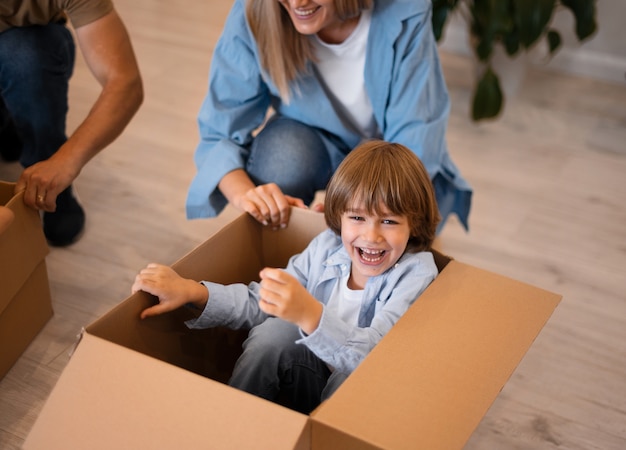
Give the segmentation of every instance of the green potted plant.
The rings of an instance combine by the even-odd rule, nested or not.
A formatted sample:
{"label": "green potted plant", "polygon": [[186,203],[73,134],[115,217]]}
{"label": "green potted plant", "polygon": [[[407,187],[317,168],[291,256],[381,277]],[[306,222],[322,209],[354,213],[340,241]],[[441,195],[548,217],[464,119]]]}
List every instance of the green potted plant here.
{"label": "green potted plant", "polygon": [[596,0],[433,0],[432,24],[436,40],[440,41],[447,21],[453,11],[459,11],[468,24],[470,36],[470,44],[478,60],[484,64],[485,70],[477,80],[472,99],[472,119],[476,121],[495,118],[499,115],[503,107],[504,98],[499,77],[492,66],[492,56],[496,45],[502,45],[508,56],[513,57],[532,48],[540,39],[547,39],[549,55],[553,55],[561,45],[561,37],[558,31],[552,28],[551,24],[555,11],[561,8],[570,10],[575,20],[575,33],[580,42],[590,37],[596,30]]}

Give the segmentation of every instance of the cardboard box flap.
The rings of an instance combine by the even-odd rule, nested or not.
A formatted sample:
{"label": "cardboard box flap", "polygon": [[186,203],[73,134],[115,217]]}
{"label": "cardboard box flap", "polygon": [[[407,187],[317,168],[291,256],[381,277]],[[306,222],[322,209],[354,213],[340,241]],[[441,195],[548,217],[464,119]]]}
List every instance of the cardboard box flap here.
{"label": "cardboard box flap", "polygon": [[291,256],[304,250],[306,247],[316,236],[327,228],[323,214],[306,209],[296,208],[292,208],[289,225],[287,228],[275,231],[267,227],[261,227],[262,237],[262,241],[263,266],[280,267],[286,267],[288,261]]}
{"label": "cardboard box flap", "polygon": [[48,281],[46,265],[43,259],[33,271],[30,278],[26,281],[15,297],[8,303],[0,315],[0,379],[6,374],[53,314]]}
{"label": "cardboard box flap", "polygon": [[0,235],[13,223],[14,219],[14,214],[12,210],[8,208],[1,204],[0,205]]}
{"label": "cardboard box flap", "polygon": [[208,280],[226,284],[241,282],[247,282],[258,279],[259,268],[262,267],[263,259],[261,236],[261,229],[249,215],[242,214],[227,224],[205,241],[176,262],[172,266],[181,276],[196,280]]}
{"label": "cardboard box flap", "polygon": [[431,285],[335,394],[312,414],[313,449],[332,449],[348,435],[357,441],[369,443],[375,447],[389,449],[458,449],[462,448],[560,301],[562,296],[452,260],[440,274],[437,282]]}
{"label": "cardboard box flap", "polygon": [[183,322],[195,316],[193,312],[185,308],[144,320],[140,320],[140,312],[154,303],[151,296],[143,292],[139,292],[133,295],[86,328],[87,333],[203,376],[225,383],[229,378],[237,358],[241,351],[241,344],[247,335],[247,331],[237,331],[220,328],[197,330],[189,330]]}
{"label": "cardboard box flap", "polygon": [[70,448],[99,450],[122,449],[203,449],[207,448],[260,449],[309,449],[310,434],[307,417],[235,389],[226,389],[220,384],[116,345],[86,333],[50,396],[24,445],[24,449],[66,450]]}
{"label": "cardboard box flap", "polygon": [[0,179],[0,204],[6,205],[9,201],[14,195],[15,183],[11,182],[1,181]]}
{"label": "cardboard box flap", "polygon": [[[189,330],[183,322],[194,317],[196,313],[184,308],[170,313],[145,320],[139,318],[140,312],[154,303],[154,297],[139,291],[87,327],[87,331],[94,335],[201,375],[223,382],[227,381],[237,358],[241,351],[241,345],[248,331],[235,331],[222,328],[202,330]],[[325,227],[323,215],[305,210],[299,210],[292,215],[291,225],[285,229],[274,231],[260,226],[247,214],[238,217],[171,266],[182,276],[197,280],[209,280],[226,284],[256,280],[261,269],[267,265],[282,267],[286,265],[289,257],[305,248],[309,241]]]}
{"label": "cardboard box flap", "polygon": [[9,256],[0,258],[0,284],[2,288],[0,295],[0,315],[10,301],[22,287],[33,271],[45,257],[49,251],[43,232],[41,220],[38,212],[26,206],[23,202],[23,192],[13,196],[15,183],[0,182],[0,203],[8,208],[13,212],[14,218],[12,222],[0,235],[0,255]]}
{"label": "cardboard box flap", "polygon": [[[87,328],[83,338],[29,435],[26,448],[179,448],[293,448],[325,450],[342,449],[455,449],[462,448],[561,299],[558,295],[459,262],[437,253],[435,257],[441,274],[332,397],[308,417],[221,384],[228,379],[246,333],[222,329],[188,330],[183,322],[197,313],[187,308],[146,320],[139,319],[139,312],[155,301],[147,293],[137,292]],[[223,283],[246,282],[258,279],[258,271],[266,265],[281,267],[325,227],[323,216],[309,211],[294,210],[290,227],[277,231],[268,230],[244,213],[172,266],[183,276],[198,280],[207,279]]]}
{"label": "cardboard box flap", "polygon": [[[304,209],[294,208],[291,213],[290,224],[287,228],[276,230],[261,226],[249,214],[242,214],[227,224],[206,241],[177,261],[172,266],[181,276],[197,280],[209,280],[226,284],[238,282],[247,282],[258,279],[258,271],[265,266],[284,267],[291,256],[303,250],[314,237],[326,228],[323,214]],[[208,254],[214,258],[207,258]]]}

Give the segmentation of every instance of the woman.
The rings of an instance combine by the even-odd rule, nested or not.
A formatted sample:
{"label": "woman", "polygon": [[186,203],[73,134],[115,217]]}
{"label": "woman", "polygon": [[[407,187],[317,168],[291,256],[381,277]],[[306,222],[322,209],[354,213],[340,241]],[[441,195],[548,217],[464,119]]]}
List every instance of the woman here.
{"label": "woman", "polygon": [[330,177],[348,152],[365,139],[377,138],[406,145],[422,160],[433,182],[442,219],[439,230],[450,213],[456,213],[466,228],[471,201],[471,189],[449,157],[445,141],[449,100],[431,27],[431,1],[423,0],[236,0],[214,52],[209,79],[209,90],[199,114],[200,140],[195,157],[198,172],[191,184],[187,201],[188,218],[215,216],[229,202],[239,209],[248,212],[258,221],[273,227],[286,226],[289,219],[289,206],[304,207],[311,202],[317,190],[324,189]]}

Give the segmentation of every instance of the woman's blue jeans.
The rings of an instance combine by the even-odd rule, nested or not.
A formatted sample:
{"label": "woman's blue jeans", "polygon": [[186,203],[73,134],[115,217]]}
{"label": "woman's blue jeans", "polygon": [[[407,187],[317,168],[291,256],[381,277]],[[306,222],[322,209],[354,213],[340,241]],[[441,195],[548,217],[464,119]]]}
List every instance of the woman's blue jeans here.
{"label": "woman's blue jeans", "polygon": [[286,117],[275,115],[268,122],[252,142],[246,167],[246,171],[256,185],[276,183],[284,193],[304,200],[305,204],[310,204],[314,197],[316,191],[325,189],[332,174],[350,150],[337,138],[322,130],[314,128],[292,119]]}
{"label": "woman's blue jeans", "polygon": [[[283,193],[299,198],[309,205],[313,199],[316,191],[325,189],[330,178],[344,158],[351,150],[337,138],[322,130],[314,128],[292,119],[279,115],[273,116],[252,142],[245,170],[256,185],[275,183],[280,187]],[[432,180],[441,217],[446,218],[453,210],[463,210],[463,201],[450,193],[451,185],[439,174]],[[446,220],[442,220],[436,230],[439,234]],[[458,207],[454,202],[461,203]]]}
{"label": "woman's blue jeans", "polygon": [[43,26],[14,27],[0,33],[0,130],[12,119],[23,144],[20,161],[24,168],[47,159],[66,141],[66,118],[68,110],[68,88],[75,61],[75,46],[72,35],[63,23],[53,23]]}
{"label": "woman's blue jeans", "polygon": [[294,343],[301,337],[297,326],[278,318],[270,318],[261,324],[253,328],[243,345],[243,352],[236,364],[229,385],[268,400],[281,403],[301,413],[308,414],[339,387],[348,375],[336,371],[331,372],[325,363],[304,345]]}

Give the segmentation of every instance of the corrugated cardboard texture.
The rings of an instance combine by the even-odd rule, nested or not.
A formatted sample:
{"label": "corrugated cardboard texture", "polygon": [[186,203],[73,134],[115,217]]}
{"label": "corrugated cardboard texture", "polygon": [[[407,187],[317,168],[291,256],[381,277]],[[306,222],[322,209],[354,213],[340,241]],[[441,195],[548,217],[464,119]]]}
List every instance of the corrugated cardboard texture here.
{"label": "corrugated cardboard texture", "polygon": [[171,450],[176,449],[293,449],[304,450],[310,447],[310,434],[307,417],[234,389],[226,389],[220,384],[90,335],[86,333],[38,419],[38,425],[30,432],[23,449],[59,450],[78,449],[102,450],[129,449]]}
{"label": "corrugated cardboard texture", "polygon": [[290,219],[290,225],[284,230],[274,231],[266,227],[260,227],[255,223],[252,224],[261,231],[262,235],[261,243],[262,243],[263,266],[281,267],[285,267],[290,257],[304,250],[311,240],[326,228],[323,214],[312,212],[308,210],[298,209],[293,209]]}
{"label": "corrugated cardboard texture", "polygon": [[10,210],[14,219],[4,226],[0,236],[0,341],[2,348],[0,355],[0,378],[4,376],[53,314],[45,260],[49,248],[44,238],[39,213],[23,204],[23,194],[13,195],[14,183],[0,182],[0,203]]}
{"label": "corrugated cardboard texture", "polygon": [[[133,295],[87,328],[88,332],[115,343],[218,381],[227,382],[236,361],[241,352],[241,345],[247,334],[247,330],[235,331],[221,328],[205,330],[188,330],[183,321],[194,317],[194,313],[186,309],[181,309],[172,313],[144,320],[139,319],[140,312],[155,301],[150,295],[140,292]],[[318,213],[295,214],[290,227],[277,231],[262,229],[253,219],[246,215],[240,216],[172,266],[182,276],[197,280],[209,280],[224,283],[247,282],[258,279],[259,271],[267,265],[282,267],[286,265],[289,257],[302,250],[315,235],[324,228],[323,216]]]}
{"label": "corrugated cardboard texture", "polygon": [[2,234],[12,223],[14,219],[14,215],[11,209],[8,208],[1,204],[0,205],[0,234]]}
{"label": "corrugated cardboard texture", "polygon": [[193,317],[192,313],[184,308],[171,313],[143,320],[139,316],[141,311],[151,305],[153,301],[149,295],[139,291],[87,328],[88,333],[114,343],[217,381],[226,382],[230,376],[235,362],[241,351],[241,344],[247,335],[247,331],[241,332],[221,328],[202,330],[190,330],[185,326],[184,321]]}
{"label": "corrugated cardboard texture", "polygon": [[43,234],[41,222],[39,215],[36,211],[26,206],[23,202],[23,194],[13,195],[14,183],[0,182],[0,203],[8,208],[13,212],[14,220],[0,236],[0,287],[0,314],[19,290],[38,264],[45,258],[49,250]]}
{"label": "corrugated cardboard texture", "polygon": [[[345,439],[345,434],[353,435],[356,441],[368,442],[375,447],[393,449],[457,449],[462,448],[560,301],[560,296],[520,282],[451,260],[439,276],[329,401],[321,406],[314,414],[315,422],[326,424],[326,429],[313,424],[313,449],[338,449],[331,443]],[[341,430],[333,434],[332,429]]]}
{"label": "corrugated cardboard texture", "polygon": [[0,315],[0,379],[6,374],[50,318],[53,314],[49,291],[45,261],[41,261],[27,281]]}
{"label": "corrugated cardboard texture", "polygon": [[[107,340],[205,376],[223,382],[227,381],[241,348],[241,344],[247,334],[228,330],[189,330],[183,322],[194,317],[194,313],[184,308],[169,314],[140,321],[139,315],[142,310],[154,303],[154,298],[143,292],[138,292],[88,327],[88,332]],[[257,277],[262,258],[259,228],[241,217],[227,225],[206,241],[172,266],[182,276],[200,281],[205,279],[225,283],[243,282]]]}
{"label": "corrugated cardboard texture", "polygon": [[[189,372],[195,372],[225,382],[239,353],[244,334],[221,329],[197,331],[187,330],[182,321],[195,313],[185,309],[142,321],[138,314],[155,300],[145,293],[134,294],[89,327],[27,440],[28,448],[94,448],[95,442],[103,448],[169,448],[173,448],[278,448],[349,449],[461,449],[557,305],[560,296],[457,262],[437,253],[438,266],[444,270],[375,349],[329,400],[307,417]],[[246,215],[240,216],[173,266],[183,276],[226,283],[254,281],[263,265],[284,266],[288,257],[299,251],[325,226],[321,215],[295,209],[289,228],[275,232],[263,228]],[[172,426],[167,415],[159,414],[160,408],[175,412],[187,407],[188,423]],[[213,436],[212,440],[195,442],[191,431]],[[206,417],[201,424],[196,417]]]}

